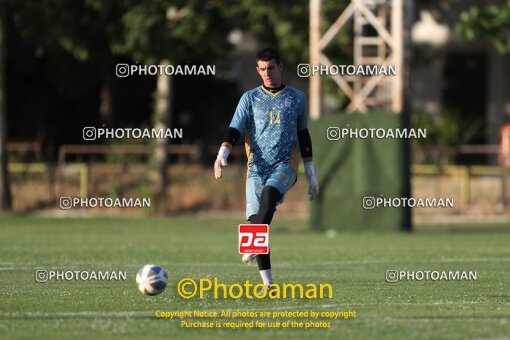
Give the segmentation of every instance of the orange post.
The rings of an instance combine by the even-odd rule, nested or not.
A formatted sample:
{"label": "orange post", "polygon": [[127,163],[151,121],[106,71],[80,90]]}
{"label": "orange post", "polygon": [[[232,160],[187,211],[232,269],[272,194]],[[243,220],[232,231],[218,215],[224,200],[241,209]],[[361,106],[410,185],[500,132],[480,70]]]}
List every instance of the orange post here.
{"label": "orange post", "polygon": [[500,137],[499,160],[501,168],[501,204],[505,209],[507,205],[507,197],[506,193],[508,172],[508,168],[510,168],[510,124],[506,124],[501,127],[500,133]]}

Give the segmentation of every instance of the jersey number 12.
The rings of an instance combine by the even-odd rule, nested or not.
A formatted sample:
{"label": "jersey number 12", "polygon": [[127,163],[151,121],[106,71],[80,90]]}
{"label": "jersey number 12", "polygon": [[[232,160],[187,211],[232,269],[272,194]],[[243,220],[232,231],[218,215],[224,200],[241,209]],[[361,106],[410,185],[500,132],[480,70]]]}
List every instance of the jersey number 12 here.
{"label": "jersey number 12", "polygon": [[272,125],[276,124],[280,124],[280,115],[281,111],[279,110],[270,110],[269,113],[269,123]]}

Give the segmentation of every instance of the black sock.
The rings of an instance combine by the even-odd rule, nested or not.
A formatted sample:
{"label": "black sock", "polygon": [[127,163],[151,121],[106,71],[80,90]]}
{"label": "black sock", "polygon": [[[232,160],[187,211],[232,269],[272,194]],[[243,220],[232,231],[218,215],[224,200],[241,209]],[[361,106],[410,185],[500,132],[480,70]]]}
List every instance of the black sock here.
{"label": "black sock", "polygon": [[260,270],[264,270],[271,269],[270,252],[267,254],[261,254],[257,256],[256,257],[257,262],[259,269]]}
{"label": "black sock", "polygon": [[[252,224],[270,224],[272,220],[276,207],[277,202],[281,199],[282,195],[277,189],[271,186],[265,186],[262,191],[259,210],[257,214],[250,216],[250,220]],[[261,254],[256,257],[259,270],[264,270],[271,269],[270,253],[266,254]]]}
{"label": "black sock", "polygon": [[[266,254],[259,254],[256,258],[259,269],[260,270],[262,270],[271,269],[270,254],[270,253]],[[256,221],[256,216],[258,215],[253,215],[249,217],[249,219],[252,224],[261,224],[253,221]]]}

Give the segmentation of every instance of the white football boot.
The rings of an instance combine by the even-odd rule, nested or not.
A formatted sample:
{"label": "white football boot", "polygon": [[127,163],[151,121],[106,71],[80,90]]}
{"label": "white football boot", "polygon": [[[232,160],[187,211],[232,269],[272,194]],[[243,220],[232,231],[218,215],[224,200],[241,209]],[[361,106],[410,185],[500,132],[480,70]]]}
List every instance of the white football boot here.
{"label": "white football boot", "polygon": [[247,264],[251,264],[255,259],[258,254],[250,254],[244,253],[242,257],[242,261]]}
{"label": "white football boot", "polygon": [[276,295],[274,295],[275,293],[276,287],[272,286],[271,286],[274,282],[275,281],[271,281],[269,285],[265,286],[265,288],[260,289],[257,293],[258,296],[264,296],[265,293],[265,291],[267,291],[267,295],[265,295],[266,298],[269,298]]}

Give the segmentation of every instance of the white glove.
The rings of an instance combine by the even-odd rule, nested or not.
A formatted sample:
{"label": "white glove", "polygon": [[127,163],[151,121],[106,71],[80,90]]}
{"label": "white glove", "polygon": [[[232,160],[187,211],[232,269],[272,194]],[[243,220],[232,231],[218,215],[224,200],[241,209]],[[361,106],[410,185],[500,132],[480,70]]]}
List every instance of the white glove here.
{"label": "white glove", "polygon": [[230,150],[228,147],[222,146],[219,151],[217,157],[217,158],[214,164],[214,170],[215,178],[219,180],[222,176],[222,167],[228,165],[227,159],[230,152]]}
{"label": "white glove", "polygon": [[310,200],[314,200],[318,198],[319,192],[319,186],[318,181],[315,175],[315,173],[313,161],[308,162],[304,163],[304,167],[307,180],[308,184],[308,195]]}

